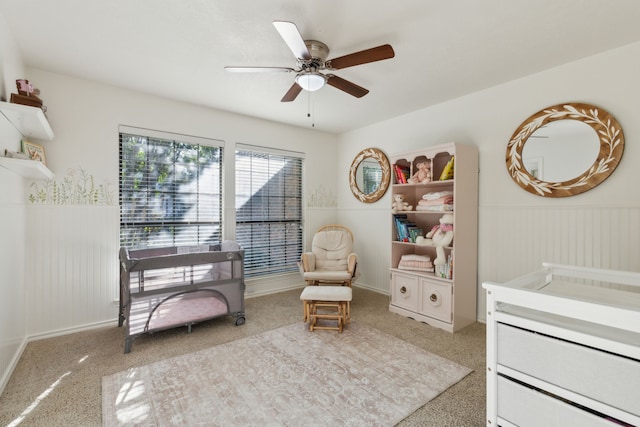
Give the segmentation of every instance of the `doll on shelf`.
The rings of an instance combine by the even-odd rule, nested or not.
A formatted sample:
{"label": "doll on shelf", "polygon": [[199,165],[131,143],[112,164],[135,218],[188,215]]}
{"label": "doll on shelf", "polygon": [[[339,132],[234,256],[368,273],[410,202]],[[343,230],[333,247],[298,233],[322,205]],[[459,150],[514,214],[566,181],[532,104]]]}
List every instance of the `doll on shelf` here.
{"label": "doll on shelf", "polygon": [[408,183],[413,184],[424,184],[430,182],[432,176],[429,163],[427,162],[421,162],[416,164],[417,171],[408,181]]}

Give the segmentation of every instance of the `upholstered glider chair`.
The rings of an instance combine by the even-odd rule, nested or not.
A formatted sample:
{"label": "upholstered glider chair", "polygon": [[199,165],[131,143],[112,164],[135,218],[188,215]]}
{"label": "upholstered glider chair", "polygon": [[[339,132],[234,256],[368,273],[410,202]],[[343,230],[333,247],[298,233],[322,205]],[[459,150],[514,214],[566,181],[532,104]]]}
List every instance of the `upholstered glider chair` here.
{"label": "upholstered glider chair", "polygon": [[317,285],[321,283],[351,286],[353,280],[357,279],[357,256],[353,251],[353,234],[348,228],[340,225],[327,225],[318,229],[313,238],[311,252],[302,253],[300,265],[302,275],[307,285]]}

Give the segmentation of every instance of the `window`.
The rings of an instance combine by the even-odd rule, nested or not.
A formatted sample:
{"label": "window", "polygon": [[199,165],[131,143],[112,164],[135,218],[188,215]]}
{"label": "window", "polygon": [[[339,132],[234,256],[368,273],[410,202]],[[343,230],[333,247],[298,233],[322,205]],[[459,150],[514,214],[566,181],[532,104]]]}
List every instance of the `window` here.
{"label": "window", "polygon": [[245,250],[245,276],[250,277],[261,275],[298,271],[297,263],[302,252],[302,156],[295,153],[287,153],[247,146],[239,146],[236,152],[235,172],[236,176],[236,240]]}
{"label": "window", "polygon": [[221,242],[222,182],[222,149],[221,142],[182,135],[166,134],[143,129],[120,127],[120,245],[131,249],[156,247],[215,244]]}
{"label": "window", "polygon": [[378,188],[382,180],[382,169],[377,161],[368,159],[365,159],[362,164],[363,164],[363,187],[362,192],[365,194],[371,194],[375,192]]}

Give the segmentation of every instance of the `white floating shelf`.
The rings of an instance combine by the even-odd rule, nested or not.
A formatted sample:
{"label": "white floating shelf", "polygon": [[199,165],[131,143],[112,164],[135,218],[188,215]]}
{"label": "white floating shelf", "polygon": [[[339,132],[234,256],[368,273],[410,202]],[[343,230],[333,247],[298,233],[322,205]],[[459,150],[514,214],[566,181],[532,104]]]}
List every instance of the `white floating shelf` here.
{"label": "white floating shelf", "polygon": [[51,180],[55,178],[55,175],[45,165],[38,161],[32,160],[16,159],[14,158],[0,157],[0,166],[26,178],[42,180]]}
{"label": "white floating shelf", "polygon": [[0,102],[0,111],[16,128],[24,137],[43,140],[53,140],[54,134],[41,108],[6,102]]}

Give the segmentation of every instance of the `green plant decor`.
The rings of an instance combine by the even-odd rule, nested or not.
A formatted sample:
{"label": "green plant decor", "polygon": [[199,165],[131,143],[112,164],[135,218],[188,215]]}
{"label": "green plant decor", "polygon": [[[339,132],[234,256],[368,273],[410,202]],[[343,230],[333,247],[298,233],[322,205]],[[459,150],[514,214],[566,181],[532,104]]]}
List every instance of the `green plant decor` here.
{"label": "green plant decor", "polygon": [[313,194],[310,195],[307,201],[307,207],[337,207],[337,200],[335,195],[331,192],[327,190],[324,186],[320,185]]}
{"label": "green plant decor", "polygon": [[40,204],[71,205],[115,205],[115,200],[114,191],[108,182],[96,186],[93,175],[87,173],[83,168],[78,169],[70,169],[62,180],[53,180],[33,182],[31,185],[32,191],[29,197],[29,202]]}

